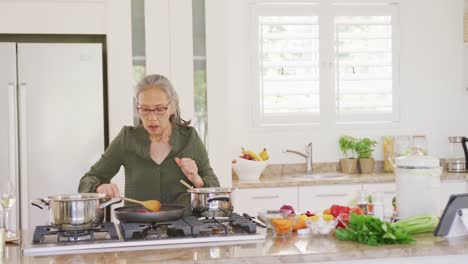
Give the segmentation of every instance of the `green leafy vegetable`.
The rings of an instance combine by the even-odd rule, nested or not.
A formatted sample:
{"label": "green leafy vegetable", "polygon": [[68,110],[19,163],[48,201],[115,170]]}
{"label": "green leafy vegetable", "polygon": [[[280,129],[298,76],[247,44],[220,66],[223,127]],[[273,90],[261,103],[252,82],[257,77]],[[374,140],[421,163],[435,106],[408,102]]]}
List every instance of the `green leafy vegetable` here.
{"label": "green leafy vegetable", "polygon": [[436,216],[430,215],[421,215],[419,216],[415,216],[404,219],[392,224],[392,226],[405,229],[408,233],[409,234],[415,234],[429,232],[433,232],[434,230],[437,226],[439,222],[439,220]]}
{"label": "green leafy vegetable", "polygon": [[348,227],[345,229],[339,227],[336,231],[336,236],[339,240],[350,241],[355,241],[372,246],[376,246],[384,244],[407,244],[415,242],[415,241],[407,232],[404,228],[398,226],[394,226],[387,222],[384,222],[377,218],[371,216],[359,215],[351,213]]}

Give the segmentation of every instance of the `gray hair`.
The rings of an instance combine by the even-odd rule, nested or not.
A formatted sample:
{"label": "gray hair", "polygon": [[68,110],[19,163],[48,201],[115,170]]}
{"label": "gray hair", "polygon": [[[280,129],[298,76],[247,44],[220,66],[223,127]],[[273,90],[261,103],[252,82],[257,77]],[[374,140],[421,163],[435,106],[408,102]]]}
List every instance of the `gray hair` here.
{"label": "gray hair", "polygon": [[152,87],[156,87],[160,89],[165,92],[174,108],[175,109],[174,114],[171,115],[169,119],[173,125],[178,125],[188,127],[191,121],[187,121],[181,118],[180,115],[179,97],[172,84],[165,76],[157,74],[148,75],[143,78],[136,86],[136,101],[140,93],[145,90]]}

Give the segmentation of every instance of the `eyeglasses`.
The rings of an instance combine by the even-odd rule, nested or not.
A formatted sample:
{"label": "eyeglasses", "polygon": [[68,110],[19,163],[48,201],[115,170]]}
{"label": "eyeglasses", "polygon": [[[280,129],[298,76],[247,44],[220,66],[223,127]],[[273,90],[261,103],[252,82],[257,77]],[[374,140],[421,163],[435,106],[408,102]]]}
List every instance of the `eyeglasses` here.
{"label": "eyeglasses", "polygon": [[157,108],[152,109],[137,107],[137,109],[140,115],[145,116],[147,116],[151,114],[149,113],[153,113],[156,115],[161,115],[165,114],[168,108],[168,106],[165,107],[161,106],[159,107],[155,107]]}

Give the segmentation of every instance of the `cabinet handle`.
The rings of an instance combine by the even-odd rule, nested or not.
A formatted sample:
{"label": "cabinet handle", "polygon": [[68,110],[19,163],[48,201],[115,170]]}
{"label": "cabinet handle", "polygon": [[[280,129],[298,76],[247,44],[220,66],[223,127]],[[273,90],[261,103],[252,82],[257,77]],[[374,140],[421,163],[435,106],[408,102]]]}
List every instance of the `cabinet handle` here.
{"label": "cabinet handle", "polygon": [[9,136],[10,164],[10,178],[13,178],[13,182],[17,181],[17,162],[18,150],[17,148],[18,144],[17,133],[18,135],[17,126],[17,93],[16,86],[14,82],[8,82],[9,104]]}
{"label": "cabinet handle", "polygon": [[269,196],[253,196],[252,199],[276,199],[280,198],[279,195],[273,195]]}
{"label": "cabinet handle", "polygon": [[397,193],[394,191],[384,191],[384,194],[390,194],[394,195]]}
{"label": "cabinet handle", "polygon": [[348,195],[345,193],[340,193],[338,194],[317,194],[316,197],[343,197]]}

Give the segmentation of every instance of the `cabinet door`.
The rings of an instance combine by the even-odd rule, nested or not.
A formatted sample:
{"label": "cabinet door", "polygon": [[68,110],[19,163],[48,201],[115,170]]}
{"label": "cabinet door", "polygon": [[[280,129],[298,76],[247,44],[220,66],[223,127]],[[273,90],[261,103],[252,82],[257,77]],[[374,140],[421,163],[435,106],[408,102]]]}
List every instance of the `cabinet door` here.
{"label": "cabinet door", "polygon": [[236,191],[234,199],[234,208],[235,212],[240,213],[247,213],[256,216],[259,211],[264,210],[278,210],[284,204],[292,205],[297,211],[298,205],[297,187],[286,187],[282,188],[266,188],[244,189],[240,189]]}
{"label": "cabinet door", "polygon": [[333,204],[343,205],[347,205],[357,196],[357,192],[362,188],[362,184],[356,184],[344,185],[332,185],[310,186],[303,186],[299,187],[299,211],[304,212],[308,210],[312,212],[321,212],[325,209],[329,208]]}
{"label": "cabinet door", "polygon": [[441,184],[441,190],[440,209],[442,210],[444,209],[451,195],[454,194],[466,193],[467,191],[467,182],[465,181],[443,181]]}
{"label": "cabinet door", "polygon": [[22,227],[31,229],[35,226],[47,224],[49,220],[48,210],[38,210],[29,205],[29,201],[33,199],[62,194],[72,194],[77,192],[80,179],[99,158],[104,150],[104,121],[102,55],[102,49],[101,44],[89,43],[19,43],[18,50],[19,109],[21,167]]}
{"label": "cabinet door", "polygon": [[383,196],[383,206],[386,207],[392,208],[392,199],[397,196],[396,195],[396,184],[392,182],[393,183],[386,183],[368,184],[364,184],[363,187],[367,192],[371,194],[373,193],[380,192]]}
{"label": "cabinet door", "polygon": [[[15,190],[16,199],[18,202],[18,186],[19,186],[17,165],[18,163],[17,157],[18,153],[17,149],[17,116],[16,79],[16,43],[0,43],[0,123],[0,184],[5,184],[10,180]],[[16,203],[10,211],[10,227],[17,230],[17,223],[18,207]]]}

